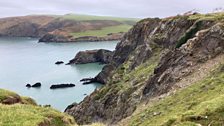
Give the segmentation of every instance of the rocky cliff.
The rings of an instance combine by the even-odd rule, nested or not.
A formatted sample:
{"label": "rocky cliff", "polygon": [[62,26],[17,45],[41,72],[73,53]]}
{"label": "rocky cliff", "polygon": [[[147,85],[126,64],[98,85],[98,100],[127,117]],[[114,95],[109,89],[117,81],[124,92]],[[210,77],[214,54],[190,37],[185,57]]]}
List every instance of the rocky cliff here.
{"label": "rocky cliff", "polygon": [[[224,13],[205,14],[197,14],[181,15],[162,19],[154,18],[145,19],[139,22],[126,34],[118,44],[111,60],[96,77],[99,82],[107,85],[102,88],[95,91],[89,96],[88,96],[80,103],[69,107],[66,112],[73,116],[79,124],[88,124],[92,122],[103,122],[107,124],[115,124],[125,118],[133,114],[140,104],[153,101],[156,98],[162,98],[166,96],[171,92],[181,88],[186,87],[200,80],[208,75],[206,73],[217,66],[217,64],[223,63],[224,47]],[[192,75],[198,75],[198,77],[192,77]]]}

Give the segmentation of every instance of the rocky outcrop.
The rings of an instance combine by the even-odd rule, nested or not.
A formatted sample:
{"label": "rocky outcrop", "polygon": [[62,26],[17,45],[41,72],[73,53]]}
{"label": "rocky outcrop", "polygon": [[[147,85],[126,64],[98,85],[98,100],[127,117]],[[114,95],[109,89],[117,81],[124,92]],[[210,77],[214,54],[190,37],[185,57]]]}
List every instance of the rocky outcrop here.
{"label": "rocky outcrop", "polygon": [[108,50],[102,49],[98,50],[93,50],[81,51],[76,54],[75,58],[69,61],[68,65],[71,64],[80,64],[93,63],[100,62],[98,63],[106,64],[110,62],[113,52]]}
{"label": "rocky outcrop", "polygon": [[1,103],[4,104],[10,105],[18,103],[22,103],[22,100],[20,96],[19,95],[15,95],[13,96],[9,96],[4,99]]}
{"label": "rocky outcrop", "polygon": [[180,85],[176,85],[179,81],[193,73],[203,64],[219,55],[223,55],[224,43],[223,44],[224,36],[224,25],[220,18],[212,17],[213,14],[207,16],[211,16],[210,18],[204,18],[205,15],[193,14],[193,15],[176,16],[163,19],[145,19],[139,22],[128,32],[117,46],[111,60],[96,77],[99,82],[107,84],[102,89],[94,91],[91,95],[87,96],[81,103],[71,106],[66,111],[68,114],[73,115],[76,120],[79,124],[88,124],[92,122],[103,122],[111,124],[115,123],[126,117],[131,115],[139,104],[144,101],[149,101],[154,98],[168,92],[177,86],[177,87],[181,87]]}
{"label": "rocky outcrop", "polygon": [[224,28],[223,24],[216,24],[210,28],[203,30],[198,31],[196,35],[191,39],[190,39],[184,44],[179,48],[174,50],[169,51],[168,53],[161,58],[160,62],[154,72],[154,74],[152,78],[150,78],[145,87],[143,91],[143,95],[153,97],[151,96],[160,95],[166,93],[173,87],[173,85],[184,77],[190,74],[196,70],[198,70],[198,65],[202,64],[206,62],[223,53],[224,45],[223,41],[224,39]]}

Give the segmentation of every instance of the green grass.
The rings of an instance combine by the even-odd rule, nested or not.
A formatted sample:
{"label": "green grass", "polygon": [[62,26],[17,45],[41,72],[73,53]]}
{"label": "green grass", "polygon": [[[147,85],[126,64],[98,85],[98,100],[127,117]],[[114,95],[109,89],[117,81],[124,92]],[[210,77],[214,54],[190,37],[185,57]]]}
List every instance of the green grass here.
{"label": "green grass", "polygon": [[15,93],[7,90],[1,89],[0,90],[0,103],[8,97],[17,97],[19,96]]}
{"label": "green grass", "polygon": [[202,20],[208,20],[219,21],[223,21],[224,19],[224,12],[220,12],[218,13],[214,13],[204,14],[200,14],[192,15],[188,18],[194,20],[199,20],[197,19]]}
{"label": "green grass", "polygon": [[86,21],[103,20],[107,20],[119,22],[122,24],[115,26],[113,26],[105,27],[101,29],[97,30],[89,30],[81,32],[77,32],[71,33],[72,36],[77,37],[89,36],[104,37],[108,34],[111,33],[127,32],[134,24],[140,20],[141,19],[135,18],[123,18],[119,17],[101,16],[87,15],[71,14],[67,14],[62,16],[54,15],[54,17],[57,17],[61,19],[81,21]]}
{"label": "green grass", "polygon": [[1,89],[0,90],[0,103],[2,103],[5,99],[10,98],[17,98],[18,100],[18,97],[21,101],[18,103],[27,104],[37,105],[35,101],[32,99],[28,97],[22,97],[15,93],[7,90]]}
{"label": "green grass", "polygon": [[118,17],[104,16],[100,16],[88,15],[72,14],[66,14],[68,15],[64,15],[63,18],[65,19],[69,19],[81,21],[97,20],[112,20],[121,22],[132,21],[136,22],[140,20],[141,19],[135,18],[124,18]]}
{"label": "green grass", "polygon": [[[200,81],[185,89],[176,92],[175,94],[168,97],[155,103],[150,106],[145,110],[138,114],[134,116],[129,120],[131,120],[129,124],[131,126],[174,126],[172,125],[179,126],[195,126],[199,124],[203,126],[211,125],[212,126],[219,126],[224,125],[224,69],[223,71],[224,65],[217,70],[212,72],[210,76],[205,79]],[[159,115],[154,115],[155,112],[160,113]]]}
{"label": "green grass", "polygon": [[90,30],[82,32],[74,33],[71,34],[75,37],[89,36],[92,36],[103,37],[110,33],[113,33],[126,32],[133,26],[130,25],[120,25],[116,26],[106,27],[99,30]]}
{"label": "green grass", "polygon": [[74,121],[71,117],[52,109],[53,108],[45,108],[37,106],[29,105],[16,104],[14,105],[4,105],[0,104],[0,125],[3,126],[38,126],[39,124],[44,122],[49,125],[54,126],[69,126],[73,124],[74,124]]}
{"label": "green grass", "polygon": [[[26,97],[22,97],[17,94],[13,92],[2,89],[0,89],[0,126],[37,126],[41,124],[45,124],[48,126],[70,126],[75,125],[75,121],[72,117],[60,112],[53,109],[49,107],[45,107],[37,106],[36,103],[33,99]],[[16,97],[22,99],[20,100],[22,101],[17,104],[9,105],[5,105],[1,103],[4,99],[11,97],[9,98]]]}

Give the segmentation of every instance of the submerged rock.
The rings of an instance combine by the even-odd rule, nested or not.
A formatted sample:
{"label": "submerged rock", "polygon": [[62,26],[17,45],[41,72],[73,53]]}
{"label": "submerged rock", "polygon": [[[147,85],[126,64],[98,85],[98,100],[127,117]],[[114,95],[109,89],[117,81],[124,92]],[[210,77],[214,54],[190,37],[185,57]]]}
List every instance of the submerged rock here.
{"label": "submerged rock", "polygon": [[62,61],[58,61],[54,63],[57,65],[59,65],[65,63]]}
{"label": "submerged rock", "polygon": [[100,50],[92,50],[82,51],[78,52],[74,59],[70,60],[68,64],[66,65],[75,64],[79,64],[94,63],[98,62],[101,63],[105,64],[109,63],[112,57],[113,53],[113,52],[108,50],[102,49],[98,49]]}
{"label": "submerged rock", "polygon": [[27,88],[32,88],[30,87],[36,88],[41,87],[41,83],[39,82],[38,82],[34,84],[33,85],[29,84],[26,85]]}
{"label": "submerged rock", "polygon": [[63,88],[75,87],[75,84],[57,84],[55,85],[51,85],[50,89],[54,89]]}
{"label": "submerged rock", "polygon": [[30,88],[31,86],[31,84],[27,84],[26,87]]}
{"label": "submerged rock", "polygon": [[38,82],[33,85],[32,86],[32,87],[37,88],[37,87],[41,87],[41,83],[39,82]]}

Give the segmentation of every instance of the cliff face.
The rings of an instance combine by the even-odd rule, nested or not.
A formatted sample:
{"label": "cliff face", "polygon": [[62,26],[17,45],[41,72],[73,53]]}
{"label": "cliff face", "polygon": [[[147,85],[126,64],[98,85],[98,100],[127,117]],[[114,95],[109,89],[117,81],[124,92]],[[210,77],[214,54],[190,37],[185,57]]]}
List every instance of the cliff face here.
{"label": "cliff face", "polygon": [[[65,111],[73,116],[79,124],[86,124],[98,121],[108,123],[116,123],[122,119],[132,114],[141,103],[168,93],[173,90],[178,88],[185,87],[193,83],[179,83],[184,79],[196,72],[200,71],[201,66],[211,61],[215,58],[223,55],[224,44],[223,41],[224,36],[223,13],[214,14],[202,15],[198,14],[178,16],[162,19],[145,19],[137,23],[123,38],[117,46],[111,61],[96,77],[99,82],[107,84],[101,89],[96,91],[89,96],[88,96],[80,103],[73,106]],[[207,70],[214,68],[215,63],[211,65]],[[199,77],[194,79],[194,81],[201,78]]]}

